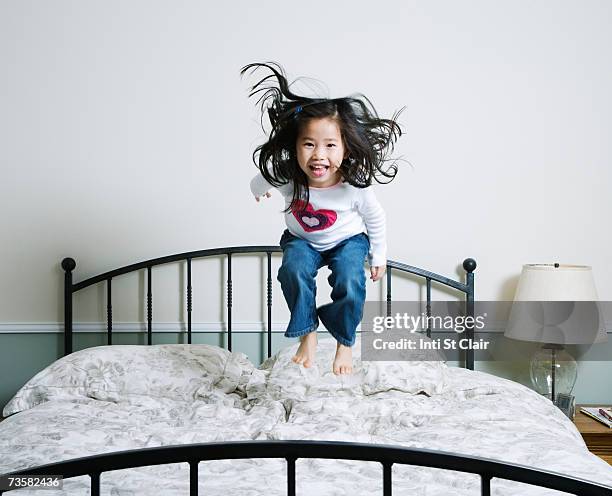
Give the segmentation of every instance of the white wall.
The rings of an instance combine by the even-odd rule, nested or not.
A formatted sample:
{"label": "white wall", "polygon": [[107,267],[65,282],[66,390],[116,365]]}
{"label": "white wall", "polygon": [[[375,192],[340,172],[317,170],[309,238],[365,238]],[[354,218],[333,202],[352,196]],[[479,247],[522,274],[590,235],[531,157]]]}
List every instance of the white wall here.
{"label": "white wall", "polygon": [[[612,89],[612,3],[604,1],[508,1],[286,2],[38,1],[4,0],[0,5],[0,213],[0,323],[37,322],[52,323],[62,321],[60,260],[67,255],[77,259],[76,280],[130,263],[167,254],[219,246],[278,243],[283,227],[280,196],[256,205],[247,187],[254,170],[250,153],[264,138],[254,100],[247,100],[248,87],[257,79],[239,80],[239,67],[254,61],[278,60],[293,78],[305,75],[325,82],[332,97],[361,92],[369,97],[383,117],[406,105],[400,121],[405,131],[394,154],[407,160],[394,183],[376,189],[388,217],[389,257],[457,278],[461,261],[469,255],[477,260],[477,298],[511,299],[522,263],[552,262],[592,264],[601,299],[612,300],[612,265],[610,259]],[[165,311],[181,304],[172,288],[166,298],[156,297],[156,315],[169,322],[178,318]],[[122,297],[115,317],[133,322],[129,304]],[[96,320],[102,311],[94,305],[76,318]],[[244,294],[259,292],[259,285],[247,277]],[[203,277],[218,278],[219,266]],[[374,287],[370,287],[370,300],[378,297]]]}

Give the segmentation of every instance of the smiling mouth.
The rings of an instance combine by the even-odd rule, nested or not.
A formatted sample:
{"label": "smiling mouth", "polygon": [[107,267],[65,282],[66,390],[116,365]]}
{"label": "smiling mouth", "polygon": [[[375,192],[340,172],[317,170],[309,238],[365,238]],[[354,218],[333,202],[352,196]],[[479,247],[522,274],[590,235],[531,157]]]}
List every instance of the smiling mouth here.
{"label": "smiling mouth", "polygon": [[329,166],[321,165],[310,165],[309,168],[313,173],[316,177],[320,177],[324,175],[326,173],[329,168]]}

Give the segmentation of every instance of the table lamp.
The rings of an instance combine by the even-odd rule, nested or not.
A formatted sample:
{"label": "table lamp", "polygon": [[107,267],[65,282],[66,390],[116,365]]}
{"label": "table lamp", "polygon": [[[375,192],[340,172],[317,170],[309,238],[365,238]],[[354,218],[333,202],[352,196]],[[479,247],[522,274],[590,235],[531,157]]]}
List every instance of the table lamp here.
{"label": "table lamp", "polygon": [[507,326],[505,332],[505,336],[513,339],[542,343],[542,348],[531,357],[530,374],[534,389],[557,403],[558,394],[570,395],[577,377],[577,364],[574,358],[564,349],[564,345],[587,344],[605,342],[607,337],[600,311],[591,267],[579,265],[555,264],[528,264],[523,266]]}

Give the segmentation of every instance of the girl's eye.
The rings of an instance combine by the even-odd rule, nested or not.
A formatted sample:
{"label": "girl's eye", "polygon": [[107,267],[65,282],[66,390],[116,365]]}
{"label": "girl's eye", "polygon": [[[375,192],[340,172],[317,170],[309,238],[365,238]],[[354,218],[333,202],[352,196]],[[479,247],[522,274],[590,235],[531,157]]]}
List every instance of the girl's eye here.
{"label": "girl's eye", "polygon": [[328,146],[333,147],[337,146],[334,144],[329,144]]}

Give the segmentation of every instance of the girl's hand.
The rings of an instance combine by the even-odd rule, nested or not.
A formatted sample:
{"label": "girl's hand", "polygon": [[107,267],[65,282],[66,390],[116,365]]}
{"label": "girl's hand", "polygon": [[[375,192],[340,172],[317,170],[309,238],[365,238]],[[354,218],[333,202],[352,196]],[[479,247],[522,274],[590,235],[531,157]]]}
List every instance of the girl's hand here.
{"label": "girl's hand", "polygon": [[261,200],[259,199],[265,197],[270,198],[272,196],[270,192],[268,192],[264,195],[259,197],[256,196],[255,198],[258,203]]}
{"label": "girl's hand", "polygon": [[382,265],[384,266],[375,266],[370,268],[372,281],[375,282],[382,278],[386,271],[386,265]]}

